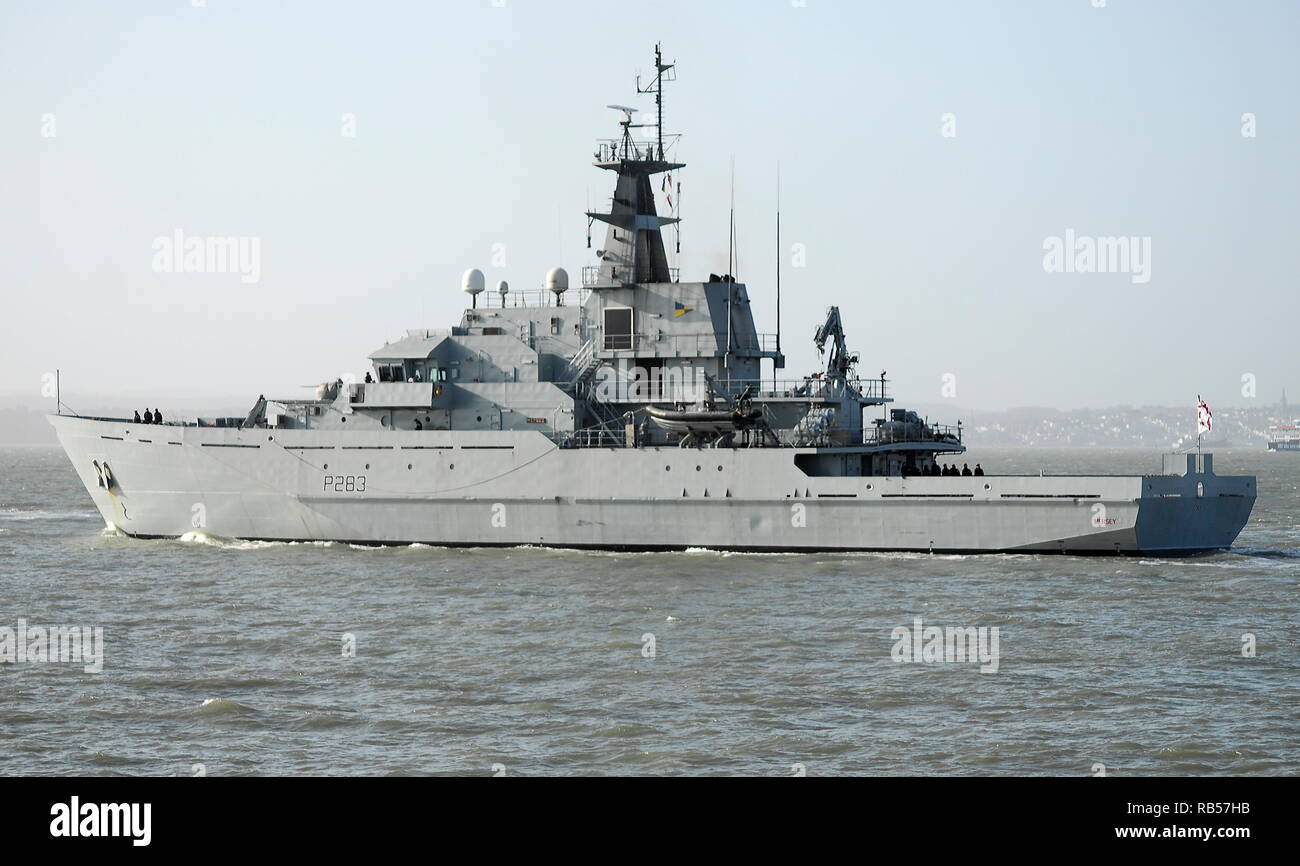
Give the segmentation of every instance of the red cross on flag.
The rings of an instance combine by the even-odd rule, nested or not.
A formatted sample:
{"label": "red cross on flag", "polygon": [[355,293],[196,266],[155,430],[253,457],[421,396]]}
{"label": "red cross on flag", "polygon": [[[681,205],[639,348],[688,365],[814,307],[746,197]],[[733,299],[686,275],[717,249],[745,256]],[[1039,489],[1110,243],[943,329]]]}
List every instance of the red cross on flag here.
{"label": "red cross on flag", "polygon": [[1212,430],[1212,414],[1210,409],[1206,403],[1198,395],[1197,414],[1198,436],[1208,433]]}

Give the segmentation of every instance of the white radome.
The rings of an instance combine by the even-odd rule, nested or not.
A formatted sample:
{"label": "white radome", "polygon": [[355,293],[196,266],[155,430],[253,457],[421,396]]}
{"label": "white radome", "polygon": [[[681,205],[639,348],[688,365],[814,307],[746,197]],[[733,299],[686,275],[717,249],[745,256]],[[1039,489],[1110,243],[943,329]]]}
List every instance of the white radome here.
{"label": "white radome", "polygon": [[465,292],[473,295],[477,295],[485,290],[485,277],[482,271],[476,268],[471,268],[465,272],[462,278],[462,285]]}
{"label": "white radome", "polygon": [[545,279],[545,285],[546,289],[558,295],[566,291],[569,285],[569,278],[566,270],[561,267],[554,267],[547,271]]}

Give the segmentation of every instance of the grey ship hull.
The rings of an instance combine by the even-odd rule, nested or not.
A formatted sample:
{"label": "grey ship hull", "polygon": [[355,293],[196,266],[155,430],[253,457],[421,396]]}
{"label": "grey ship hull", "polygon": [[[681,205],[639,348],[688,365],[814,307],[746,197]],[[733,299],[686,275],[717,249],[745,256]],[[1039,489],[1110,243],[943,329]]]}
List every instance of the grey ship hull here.
{"label": "grey ship hull", "polygon": [[[179,537],[192,532],[245,539],[465,546],[539,546],[615,549],[711,549],[757,551],[884,551],[1186,554],[1228,548],[1248,520],[1255,498],[1255,478],[1215,476],[1210,463],[1177,476],[810,477],[797,467],[793,457],[812,448],[562,448],[537,432],[350,431],[204,428],[50,416],[63,447],[107,524],[137,537]],[[100,485],[93,461],[112,466],[113,488]]]}

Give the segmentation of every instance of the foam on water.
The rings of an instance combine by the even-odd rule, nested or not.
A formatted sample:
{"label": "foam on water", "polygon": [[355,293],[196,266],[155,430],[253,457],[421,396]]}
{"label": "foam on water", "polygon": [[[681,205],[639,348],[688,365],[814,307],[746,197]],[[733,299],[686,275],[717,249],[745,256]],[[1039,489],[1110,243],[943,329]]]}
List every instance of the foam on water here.
{"label": "foam on water", "polygon": [[[327,548],[344,546],[332,541],[287,541],[247,540],[214,535],[201,531],[190,531],[170,541],[175,544],[211,547],[224,550],[239,551],[255,551],[297,547],[312,547]],[[360,546],[346,545],[355,549],[369,549]]]}

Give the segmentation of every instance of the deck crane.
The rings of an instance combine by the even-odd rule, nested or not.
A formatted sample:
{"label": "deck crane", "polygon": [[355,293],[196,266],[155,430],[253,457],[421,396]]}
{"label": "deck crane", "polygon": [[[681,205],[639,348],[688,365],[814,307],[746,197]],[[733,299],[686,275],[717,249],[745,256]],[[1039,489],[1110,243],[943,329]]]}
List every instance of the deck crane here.
{"label": "deck crane", "polygon": [[830,306],[827,311],[826,320],[815,332],[814,341],[820,355],[824,354],[827,341],[831,341],[831,349],[826,371],[827,379],[846,379],[850,377],[852,368],[858,361],[858,353],[847,353],[844,333],[838,306]]}

